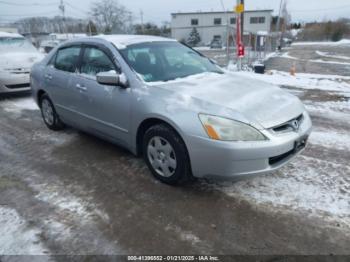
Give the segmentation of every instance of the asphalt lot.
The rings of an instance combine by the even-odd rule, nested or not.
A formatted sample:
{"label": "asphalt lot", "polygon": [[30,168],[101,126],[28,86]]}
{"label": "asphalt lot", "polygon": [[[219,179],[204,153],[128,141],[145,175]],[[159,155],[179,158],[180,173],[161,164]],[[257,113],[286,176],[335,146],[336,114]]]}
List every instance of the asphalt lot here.
{"label": "asphalt lot", "polygon": [[[160,183],[153,178],[142,160],[135,157],[123,149],[88,135],[69,128],[62,132],[50,132],[42,122],[40,113],[28,95],[4,97],[0,100],[0,225],[0,254],[230,254],[350,254],[350,172],[349,159],[350,141],[349,137],[350,123],[349,93],[343,91],[307,89],[284,84],[285,89],[299,96],[306,104],[312,116],[315,127],[315,134],[305,152],[285,168],[275,173],[238,182],[201,181],[182,187],[170,187]],[[307,73],[349,75],[348,65],[344,64],[315,62],[303,64],[305,59],[318,59],[316,51],[328,52],[332,55],[345,56],[350,52],[334,47],[298,47],[290,48],[284,57],[276,57],[268,61],[268,68],[289,71],[291,62],[298,61],[297,69]],[[343,59],[322,57],[327,61],[347,63]],[[346,79],[332,81],[338,83],[349,83]]]}

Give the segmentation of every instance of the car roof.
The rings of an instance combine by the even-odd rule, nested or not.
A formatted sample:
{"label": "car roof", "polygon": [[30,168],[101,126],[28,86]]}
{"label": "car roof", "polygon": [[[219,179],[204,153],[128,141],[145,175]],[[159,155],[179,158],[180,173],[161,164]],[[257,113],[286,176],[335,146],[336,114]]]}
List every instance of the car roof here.
{"label": "car roof", "polygon": [[177,42],[175,41],[177,40],[168,38],[155,36],[137,35],[96,35],[98,36],[91,37],[79,38],[67,41],[66,44],[70,43],[79,42],[98,40],[103,40],[113,44],[114,45],[119,49],[125,49],[127,46],[135,44],[151,42],[167,42],[172,41]]}
{"label": "car roof", "polygon": [[155,36],[141,35],[99,35],[95,37],[98,38],[103,39],[105,40],[112,43],[113,44],[119,49],[123,49],[130,45],[135,44],[150,42],[157,42],[172,41],[176,41],[176,40],[168,38]]}

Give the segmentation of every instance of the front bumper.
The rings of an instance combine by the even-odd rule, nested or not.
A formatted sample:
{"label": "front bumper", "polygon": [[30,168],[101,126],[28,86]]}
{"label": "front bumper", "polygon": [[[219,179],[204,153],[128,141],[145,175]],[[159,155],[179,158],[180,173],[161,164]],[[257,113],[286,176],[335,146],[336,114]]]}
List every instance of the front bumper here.
{"label": "front bumper", "polygon": [[303,151],[306,145],[307,141],[312,129],[312,125],[311,120],[307,113],[303,113],[305,117],[298,131],[281,134],[273,134],[268,130],[261,131],[270,139],[268,141],[246,142],[233,142],[217,141],[207,138],[192,136],[187,137],[188,148],[193,175],[196,177],[212,177],[233,178],[241,176],[263,174],[271,172],[280,168],[288,163],[298,154]]}
{"label": "front bumper", "polygon": [[30,85],[30,81],[29,72],[24,72],[26,73],[12,73],[0,74],[0,93],[11,93],[18,92],[27,91],[31,90]]}

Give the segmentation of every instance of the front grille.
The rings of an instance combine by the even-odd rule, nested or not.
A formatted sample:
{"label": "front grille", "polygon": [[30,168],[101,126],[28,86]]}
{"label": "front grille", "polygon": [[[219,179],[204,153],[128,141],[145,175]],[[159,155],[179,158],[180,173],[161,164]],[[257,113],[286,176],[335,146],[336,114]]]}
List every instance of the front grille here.
{"label": "front grille", "polygon": [[30,85],[29,83],[25,83],[23,84],[18,84],[10,85],[6,85],[7,88],[12,89],[27,88],[31,87],[30,86]]}
{"label": "front grille", "polygon": [[[273,132],[278,133],[283,133],[288,132],[297,131],[301,125],[304,119],[304,117],[302,113],[301,115],[296,118],[289,121],[281,125],[277,126],[273,128],[272,129]],[[296,123],[297,126],[293,125],[293,123]]]}

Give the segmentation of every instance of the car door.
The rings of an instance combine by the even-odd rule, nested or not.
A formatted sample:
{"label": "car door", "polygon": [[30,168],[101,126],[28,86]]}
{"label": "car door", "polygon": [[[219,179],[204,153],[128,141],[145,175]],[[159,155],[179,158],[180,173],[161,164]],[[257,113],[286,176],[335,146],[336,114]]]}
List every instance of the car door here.
{"label": "car door", "polygon": [[80,72],[79,76],[73,84],[79,89],[80,97],[81,112],[89,129],[94,132],[111,139],[121,144],[127,144],[129,139],[130,109],[130,90],[119,86],[100,85],[96,80],[96,75],[101,72],[115,71],[121,73],[115,63],[114,57],[111,51],[102,46],[94,45],[84,46],[80,66]]}
{"label": "car door", "polygon": [[64,47],[58,50],[50,62],[44,74],[47,88],[49,95],[55,106],[56,110],[62,119],[73,123],[79,120],[79,115],[75,112],[79,112],[79,94],[72,84],[73,80],[77,75],[78,62],[81,54],[81,45],[74,45],[72,46]]}

